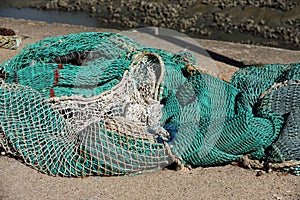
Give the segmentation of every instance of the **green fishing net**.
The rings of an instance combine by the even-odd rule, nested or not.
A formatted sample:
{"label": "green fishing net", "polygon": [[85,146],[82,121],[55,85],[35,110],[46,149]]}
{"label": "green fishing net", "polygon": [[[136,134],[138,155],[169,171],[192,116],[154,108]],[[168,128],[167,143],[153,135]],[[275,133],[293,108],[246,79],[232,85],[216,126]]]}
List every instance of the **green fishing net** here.
{"label": "green fishing net", "polygon": [[[251,67],[239,70],[228,83],[196,67],[199,64],[192,53],[185,51],[174,53],[161,49],[146,47],[123,35],[104,32],[88,32],[45,39],[25,47],[13,58],[2,63],[0,94],[0,146],[7,152],[19,158],[26,164],[42,172],[52,175],[70,176],[109,175],[128,175],[163,168],[176,160],[195,166],[211,166],[229,163],[247,154],[257,159],[279,162],[290,160],[299,160],[299,73],[299,64],[277,65],[269,65],[262,67]],[[281,87],[273,88],[278,83]]]}

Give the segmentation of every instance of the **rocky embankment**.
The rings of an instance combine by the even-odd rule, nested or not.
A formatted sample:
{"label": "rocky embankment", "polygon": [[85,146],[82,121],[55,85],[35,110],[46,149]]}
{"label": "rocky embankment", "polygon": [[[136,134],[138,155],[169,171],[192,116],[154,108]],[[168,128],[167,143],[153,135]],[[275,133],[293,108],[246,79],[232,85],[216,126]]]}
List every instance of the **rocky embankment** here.
{"label": "rocky embankment", "polygon": [[236,42],[262,44],[272,46],[277,46],[294,49],[300,49],[300,0],[199,0],[131,0],[113,0],[109,1],[103,0],[45,0],[37,1],[30,2],[30,6],[49,10],[84,11],[99,19],[103,23],[128,28],[132,28],[146,26],[155,26],[173,29],[203,38],[217,39]]}

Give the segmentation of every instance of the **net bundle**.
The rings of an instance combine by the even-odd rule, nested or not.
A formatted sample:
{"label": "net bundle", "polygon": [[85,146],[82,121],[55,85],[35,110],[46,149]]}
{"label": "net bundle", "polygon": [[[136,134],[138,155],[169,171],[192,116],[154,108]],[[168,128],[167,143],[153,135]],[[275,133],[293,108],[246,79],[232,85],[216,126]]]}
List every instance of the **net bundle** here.
{"label": "net bundle", "polygon": [[268,65],[260,68],[252,67],[240,70],[235,74],[230,84],[194,66],[198,65],[192,53],[185,51],[173,53],[164,50],[146,47],[123,35],[104,32],[89,32],[44,39],[21,50],[17,56],[1,64],[0,109],[1,122],[0,145],[5,151],[19,158],[26,164],[42,172],[52,175],[70,176],[109,175],[122,175],[133,174],[162,168],[179,159],[184,164],[198,166],[209,166],[229,163],[249,153],[254,158],[276,162],[282,162],[292,160],[299,161],[299,74],[299,64],[279,65]]}

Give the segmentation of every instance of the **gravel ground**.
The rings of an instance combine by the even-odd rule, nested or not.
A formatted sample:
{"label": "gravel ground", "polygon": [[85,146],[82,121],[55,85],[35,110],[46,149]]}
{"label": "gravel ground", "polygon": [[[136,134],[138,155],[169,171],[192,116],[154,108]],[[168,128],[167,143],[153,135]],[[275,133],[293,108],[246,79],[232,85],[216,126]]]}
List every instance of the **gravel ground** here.
{"label": "gravel ground", "polygon": [[[256,176],[256,172],[231,165],[218,167],[202,168],[196,168],[189,172],[178,172],[170,170],[164,170],[131,177],[101,177],[73,178],[51,177],[45,174],[41,174],[12,158],[5,156],[0,156],[0,199],[6,200],[11,199],[129,199],[289,199],[296,200],[300,198],[300,186],[299,177],[280,173],[273,172],[260,176]],[[210,51],[228,58],[248,64],[259,63],[286,63],[299,61],[300,52],[280,49],[207,40],[196,40],[202,47]],[[84,31],[110,31],[117,32],[117,30],[102,29],[60,24],[50,24],[41,22],[4,18],[0,18],[0,23],[2,27],[10,28],[20,35],[25,35],[30,37],[23,41],[21,47],[47,37],[76,33]],[[221,58],[219,61],[211,60],[220,74],[229,78],[238,68],[227,63],[224,63]],[[12,50],[0,49],[0,63],[7,59],[12,58],[21,48],[17,50]]]}

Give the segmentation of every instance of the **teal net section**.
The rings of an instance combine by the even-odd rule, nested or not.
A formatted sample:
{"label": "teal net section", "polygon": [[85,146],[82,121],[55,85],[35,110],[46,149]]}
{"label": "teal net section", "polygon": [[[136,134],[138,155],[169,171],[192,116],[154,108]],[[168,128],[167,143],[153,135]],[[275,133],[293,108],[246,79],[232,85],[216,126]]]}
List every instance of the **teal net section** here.
{"label": "teal net section", "polygon": [[257,154],[253,156],[259,158],[264,157],[273,162],[281,162],[293,159],[300,160],[300,146],[299,123],[300,125],[299,114],[300,104],[299,97],[300,63],[292,63],[290,64],[281,64],[275,65],[273,64],[262,67],[250,67],[238,71],[233,77],[231,81],[232,84],[244,92],[244,97],[243,102],[250,102],[250,104],[253,108],[253,113],[256,114],[265,110],[267,111],[271,111],[278,114],[284,118],[284,123],[281,129],[281,134],[276,140],[268,149],[266,154],[259,155]]}
{"label": "teal net section", "polygon": [[[173,53],[160,49],[146,47],[123,35],[111,33],[88,32],[45,39],[25,47],[13,58],[1,64],[0,109],[0,147],[9,153],[19,158],[26,164],[44,173],[54,175],[79,177],[93,175],[101,175],[105,176],[133,174],[162,168],[176,161],[195,166],[211,166],[229,163],[249,154],[256,159],[272,162],[299,161],[299,101],[300,95],[299,90],[300,68],[298,63],[283,65],[267,65],[263,67],[249,67],[238,71],[229,84],[207,72],[195,67],[200,64],[191,52],[185,51]],[[299,166],[294,166],[291,172],[299,175]]]}
{"label": "teal net section", "polygon": [[[89,97],[96,95],[111,88],[115,85],[122,76],[125,71],[129,69],[129,62],[125,57],[140,45],[129,38],[117,34],[109,33],[83,33],[70,36],[63,36],[55,38],[48,38],[34,44],[28,45],[20,51],[19,55],[14,58],[3,63],[4,71],[8,74],[6,82],[11,83],[17,83],[31,87],[42,93],[45,97],[79,95]],[[64,64],[63,66],[57,64]]]}
{"label": "teal net section", "polygon": [[[299,133],[300,129],[300,101],[298,97],[300,96],[300,81],[284,81],[286,82],[279,83],[275,85],[261,96],[261,101],[259,109],[263,109],[272,110],[285,117],[285,122],[282,127],[281,133],[274,143],[265,151],[267,155],[269,160],[275,162],[282,162],[296,158],[300,158],[300,153],[299,149],[300,137]],[[296,131],[299,134],[295,134]]]}
{"label": "teal net section", "polygon": [[[278,136],[283,120],[281,116],[275,113],[268,111],[263,111],[254,116],[251,107],[248,102],[243,101],[243,94],[236,88],[227,83],[209,75],[198,73],[189,79],[186,85],[190,85],[195,93],[195,98],[190,103],[180,107],[177,113],[172,116],[172,123],[176,123],[179,127],[178,136],[175,138],[173,151],[177,157],[183,157],[183,160],[193,165],[202,165],[202,166],[223,164],[237,159],[246,153],[263,153],[264,149]],[[177,98],[177,103],[181,106],[181,98]],[[164,112],[168,113],[172,111],[167,110]]]}

